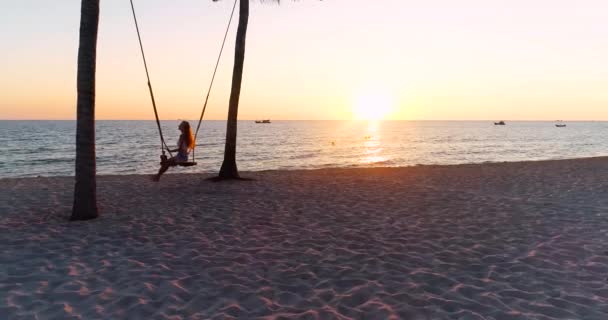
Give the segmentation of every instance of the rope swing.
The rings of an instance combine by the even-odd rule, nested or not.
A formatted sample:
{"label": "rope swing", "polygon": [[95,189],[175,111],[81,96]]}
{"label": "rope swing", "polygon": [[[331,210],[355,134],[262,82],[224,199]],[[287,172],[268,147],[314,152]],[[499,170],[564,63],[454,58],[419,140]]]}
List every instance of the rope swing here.
{"label": "rope swing", "polygon": [[[133,0],[130,0],[131,7],[135,26],[137,33],[141,53],[147,79],[147,83],[157,126],[160,138],[162,155],[161,158],[165,156],[165,149],[171,157],[173,155],[167,145],[163,136],[152,86],[151,83],[149,71],[146,60],[136,13],[134,6]],[[194,137],[195,143],[205,113],[211,91],[224,48],[227,37],[227,35],[231,25],[238,0],[235,0],[221,46],[213,73],[200,116],[198,122]],[[184,162],[178,164],[181,166],[189,166],[196,165],[194,148],[192,151],[192,162]]]}

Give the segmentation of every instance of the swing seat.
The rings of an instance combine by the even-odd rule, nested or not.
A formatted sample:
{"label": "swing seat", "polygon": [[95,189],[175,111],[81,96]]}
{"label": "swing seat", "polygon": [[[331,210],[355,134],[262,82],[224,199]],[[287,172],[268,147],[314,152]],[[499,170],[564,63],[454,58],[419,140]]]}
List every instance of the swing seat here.
{"label": "swing seat", "polygon": [[[172,166],[177,166],[188,167],[197,165],[197,162],[191,161],[182,161],[178,162],[176,161],[169,165]],[[161,165],[165,164],[168,160],[167,156],[163,154],[163,155],[160,156],[161,159],[160,164]]]}
{"label": "swing seat", "polygon": [[[197,162],[191,161],[185,161],[183,162],[176,162],[170,165],[171,166],[176,166],[189,167],[197,165]],[[165,162],[165,160],[161,160],[160,164],[163,165]]]}

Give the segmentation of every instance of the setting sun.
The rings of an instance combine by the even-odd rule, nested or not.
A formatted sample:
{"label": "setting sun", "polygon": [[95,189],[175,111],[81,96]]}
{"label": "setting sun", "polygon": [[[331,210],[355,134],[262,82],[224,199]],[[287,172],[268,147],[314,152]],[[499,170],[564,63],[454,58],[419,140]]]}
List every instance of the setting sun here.
{"label": "setting sun", "polygon": [[356,97],[353,106],[353,117],[358,120],[379,120],[383,119],[388,115],[392,108],[393,102],[391,96],[387,93],[379,91],[373,91],[369,92],[366,92]]}

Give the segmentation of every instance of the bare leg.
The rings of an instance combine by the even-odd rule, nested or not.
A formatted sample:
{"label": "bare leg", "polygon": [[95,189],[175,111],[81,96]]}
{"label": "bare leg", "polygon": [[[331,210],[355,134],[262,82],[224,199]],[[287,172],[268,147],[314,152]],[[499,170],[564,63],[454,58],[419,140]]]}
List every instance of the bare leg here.
{"label": "bare leg", "polygon": [[162,174],[163,174],[167,171],[170,166],[175,166],[176,164],[175,158],[171,158],[161,163],[161,167],[158,172],[152,179],[154,181],[159,181]]}

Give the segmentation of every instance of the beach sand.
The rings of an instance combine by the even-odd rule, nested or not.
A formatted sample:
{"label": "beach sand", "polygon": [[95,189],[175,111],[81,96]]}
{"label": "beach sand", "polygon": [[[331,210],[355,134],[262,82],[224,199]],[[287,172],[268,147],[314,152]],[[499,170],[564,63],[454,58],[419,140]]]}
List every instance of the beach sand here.
{"label": "beach sand", "polygon": [[105,176],[98,177],[98,197],[101,216],[93,221],[67,222],[72,206],[73,177],[0,179],[0,319],[424,319],[608,319],[608,157],[572,160],[397,168],[246,172],[241,174],[256,180],[211,182],[208,175],[168,174],[158,184],[141,175]]}

